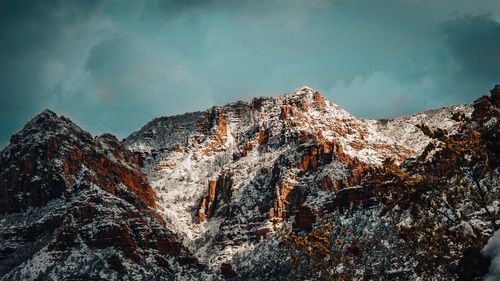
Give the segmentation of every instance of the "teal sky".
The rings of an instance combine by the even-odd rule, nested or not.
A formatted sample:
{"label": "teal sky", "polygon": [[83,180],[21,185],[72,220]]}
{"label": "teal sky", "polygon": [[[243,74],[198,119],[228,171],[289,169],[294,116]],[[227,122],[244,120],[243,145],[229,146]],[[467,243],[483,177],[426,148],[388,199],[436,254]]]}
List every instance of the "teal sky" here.
{"label": "teal sky", "polygon": [[110,1],[0,1],[0,146],[5,145],[11,135],[35,114],[46,108],[64,114],[94,134],[110,132],[121,138],[138,129],[154,117],[204,109],[236,100],[248,100],[253,97],[278,95],[306,85],[319,90],[325,96],[357,116],[379,118],[388,118],[451,104],[470,102],[500,82],[500,6],[497,0],[465,1],[461,0],[355,1],[272,1]]}

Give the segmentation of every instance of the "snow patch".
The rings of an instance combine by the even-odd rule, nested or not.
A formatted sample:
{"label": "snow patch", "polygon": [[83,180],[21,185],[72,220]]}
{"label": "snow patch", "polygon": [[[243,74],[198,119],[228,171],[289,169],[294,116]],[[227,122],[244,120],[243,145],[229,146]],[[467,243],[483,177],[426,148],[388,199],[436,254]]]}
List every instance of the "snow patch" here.
{"label": "snow patch", "polygon": [[494,234],[488,241],[488,242],[482,250],[484,255],[492,259],[488,274],[486,277],[485,281],[491,281],[500,280],[500,230],[497,230]]}

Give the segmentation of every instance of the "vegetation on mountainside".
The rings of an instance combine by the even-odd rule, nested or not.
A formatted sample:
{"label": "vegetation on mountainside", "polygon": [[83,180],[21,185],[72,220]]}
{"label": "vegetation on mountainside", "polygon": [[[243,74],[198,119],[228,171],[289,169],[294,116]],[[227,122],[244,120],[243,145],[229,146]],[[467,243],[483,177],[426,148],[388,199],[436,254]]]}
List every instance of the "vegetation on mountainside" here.
{"label": "vegetation on mountainside", "polygon": [[414,249],[417,262],[416,273],[425,277],[437,275],[468,280],[486,273],[488,267],[480,251],[488,239],[498,227],[499,214],[498,209],[500,195],[498,187],[498,163],[496,163],[498,147],[492,131],[498,132],[498,126],[489,128],[484,126],[479,128],[465,127],[460,133],[449,135],[441,129],[433,131],[423,125],[419,126],[425,134],[437,141],[429,145],[418,159],[404,163],[400,167],[388,159],[381,168],[375,169],[367,184],[374,187],[375,193],[388,199],[380,214],[390,219],[397,228],[400,236]]}
{"label": "vegetation on mountainside", "polygon": [[[399,252],[401,261],[415,260],[412,271],[423,278],[439,278],[465,280],[472,280],[487,273],[489,262],[481,254],[481,250],[487,241],[500,226],[500,190],[499,186],[500,136],[499,111],[495,109],[489,112],[489,117],[476,120],[458,115],[454,117],[464,124],[458,132],[451,134],[441,129],[433,130],[423,124],[418,126],[422,132],[433,140],[419,157],[398,164],[391,159],[387,159],[382,166],[369,169],[364,187],[372,190],[374,195],[379,198],[382,205],[379,215],[381,219],[388,221],[396,236],[404,242],[405,251]],[[371,279],[375,276],[380,277],[390,271],[390,266],[376,271],[362,260],[367,258],[362,251],[372,251],[373,237],[370,242],[365,238],[359,239],[350,232],[353,228],[345,228],[342,222],[336,225],[332,219],[323,220],[311,233],[290,233],[284,241],[294,252],[291,262],[302,267],[302,272],[305,277],[316,271],[326,280]],[[354,266],[364,263],[365,267],[361,268]]]}

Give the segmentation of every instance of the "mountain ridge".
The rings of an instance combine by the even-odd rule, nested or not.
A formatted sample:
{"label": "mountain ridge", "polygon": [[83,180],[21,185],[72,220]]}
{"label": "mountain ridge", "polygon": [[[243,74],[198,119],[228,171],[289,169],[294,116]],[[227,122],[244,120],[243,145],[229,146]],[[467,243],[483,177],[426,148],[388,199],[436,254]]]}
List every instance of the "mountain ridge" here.
{"label": "mountain ridge", "polygon": [[[175,220],[175,224],[185,221],[181,229],[193,230],[180,234],[200,240],[200,244],[206,243],[205,239],[226,239],[211,230],[217,223],[206,222],[208,230],[193,223],[192,213],[198,213],[198,220],[203,220],[216,214],[219,207],[223,213],[241,203],[229,203],[222,195],[228,187],[224,182],[230,182],[233,199],[251,197],[247,193],[254,189],[251,178],[241,175],[237,171],[253,165],[251,175],[272,179],[256,186],[273,190],[278,184],[279,194],[274,196],[271,191],[261,191],[267,194],[261,199],[251,199],[266,201],[256,216],[250,216],[242,227],[250,237],[259,237],[273,232],[274,225],[286,219],[284,202],[294,200],[299,210],[305,194],[290,195],[290,199],[286,199],[297,183],[293,178],[304,172],[315,172],[322,163],[333,166],[334,173],[328,173],[313,181],[324,190],[337,190],[361,183],[360,177],[367,164],[381,164],[386,157],[394,157],[402,160],[420,153],[430,140],[411,123],[412,131],[405,135],[410,137],[421,136],[419,151],[400,145],[401,140],[395,140],[387,134],[380,135],[374,134],[380,125],[377,120],[357,119],[338,106],[324,99],[318,92],[305,86],[289,94],[272,98],[256,98],[249,102],[238,102],[210,109],[196,115],[202,122],[190,122],[186,130],[180,130],[181,137],[174,136],[178,129],[168,127],[169,118],[148,123],[142,130],[134,133],[123,142],[131,149],[143,153],[146,163],[153,163],[146,168],[157,190],[184,183],[190,185],[179,189],[179,195],[174,190],[159,194],[167,200],[162,205],[169,206],[179,204],[179,198],[185,198],[185,205],[178,213],[163,214],[167,217],[184,218]],[[471,108],[463,105],[440,110],[444,118],[434,121],[449,130],[458,122],[451,120],[452,110],[459,110],[470,115]],[[309,211],[299,212],[295,209],[288,217],[293,218],[298,213],[300,217],[298,224],[309,229],[314,216]],[[274,175],[273,169],[292,164],[292,170],[283,173],[292,173],[281,178]],[[173,140],[182,139],[184,143],[173,145],[160,143],[162,139]],[[407,117],[418,124],[426,113]],[[399,127],[404,120],[396,119],[385,126]],[[223,218],[220,227],[234,227],[234,223],[225,222]],[[167,130],[168,138],[162,136],[162,129]],[[186,190],[194,192],[186,199]],[[259,168],[269,171],[260,175]],[[212,238],[203,238],[203,233],[207,233]],[[235,235],[244,241],[247,236]],[[277,163],[277,167],[263,163]],[[191,173],[195,175],[196,179],[189,179]],[[196,164],[191,163],[190,157],[196,160]],[[223,236],[232,231],[226,229]],[[227,174],[232,174],[231,179],[227,179]],[[368,151],[364,155],[358,151]],[[218,199],[219,189],[222,197]],[[373,148],[365,149],[368,144]],[[148,146],[150,140],[154,145]],[[228,251],[232,249],[221,246]],[[306,186],[312,183],[301,183]],[[204,257],[210,259],[217,257]]]}
{"label": "mountain ridge", "polygon": [[[248,102],[236,102],[202,111],[153,119],[121,142],[109,134],[94,137],[66,118],[46,110],[32,118],[23,129],[12,136],[11,142],[0,154],[0,203],[0,238],[0,254],[5,262],[0,263],[1,281],[15,278],[52,280],[65,275],[83,279],[121,279],[140,280],[144,278],[196,279],[213,280],[228,278],[247,280],[281,280],[296,274],[307,276],[314,272],[295,265],[293,261],[302,254],[300,245],[307,245],[309,238],[325,230],[350,243],[345,255],[356,260],[358,255],[380,259],[354,274],[351,268],[358,262],[340,259],[325,271],[309,258],[305,264],[325,276],[313,275],[308,278],[324,278],[329,274],[348,274],[357,280],[374,270],[389,279],[413,279],[423,274],[410,265],[422,263],[418,255],[410,255],[411,248],[395,220],[382,214],[391,197],[384,193],[377,175],[406,174],[394,168],[407,169],[418,164],[419,169],[428,169],[430,158],[442,155],[435,148],[455,138],[475,137],[474,129],[485,131],[483,138],[477,141],[489,151],[496,146],[500,87],[492,89],[491,96],[480,97],[473,105],[450,106],[389,120],[356,118],[308,86],[278,97],[260,97]],[[449,229],[482,229],[480,242],[491,233],[480,224],[472,222],[461,223]],[[70,267],[82,264],[77,260],[86,256],[99,265],[70,274]],[[56,254],[57,250],[72,257],[69,268]],[[22,214],[35,217],[24,224],[18,222]],[[425,271],[444,278],[454,273]],[[34,248],[29,255],[22,256],[19,251],[28,247]],[[488,202],[487,209],[497,210],[498,201]],[[367,248],[361,254],[355,250],[355,242]],[[367,231],[373,232],[360,241],[354,239]],[[479,208],[476,203],[460,198],[461,202]],[[331,225],[353,232],[348,236]],[[479,221],[484,214],[478,211],[472,215]],[[497,190],[491,189],[491,195],[482,200],[490,200]],[[498,164],[492,163],[493,170],[498,174]],[[46,257],[50,263],[42,263],[39,257]],[[103,217],[101,225],[92,222]],[[32,272],[32,268],[40,268],[40,272]],[[391,256],[380,256],[383,251]]]}

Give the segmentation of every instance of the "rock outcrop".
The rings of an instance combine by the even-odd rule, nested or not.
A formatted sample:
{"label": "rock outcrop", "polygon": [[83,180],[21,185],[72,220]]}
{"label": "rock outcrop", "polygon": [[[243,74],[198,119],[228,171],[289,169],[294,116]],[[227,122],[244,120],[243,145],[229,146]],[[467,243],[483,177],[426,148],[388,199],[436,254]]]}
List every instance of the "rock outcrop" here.
{"label": "rock outcrop", "polygon": [[[141,168],[141,158],[123,146],[114,136],[107,134],[94,138],[68,119],[47,110],[31,119],[23,129],[12,137],[10,145],[3,150],[0,157],[0,211],[3,215],[0,225],[0,275],[7,280],[20,280],[31,279],[48,280],[61,279],[88,280],[101,279],[104,273],[112,279],[137,280],[150,277],[171,279],[177,267],[187,267],[202,270],[202,266],[182,244],[178,236],[167,228],[164,220],[156,212],[156,195]],[[45,263],[37,266],[37,271],[23,270],[25,266],[38,263],[38,259],[43,259]],[[143,268],[154,269],[148,274]]]}
{"label": "rock outcrop", "polygon": [[0,165],[7,168],[0,172],[0,213],[15,212],[31,207],[40,207],[61,196],[72,188],[78,188],[80,183],[92,183],[115,195],[121,196],[130,200],[136,200],[142,207],[155,208],[155,193],[149,184],[145,174],[140,171],[140,161],[136,155],[127,149],[113,136],[108,134],[95,138],[82,130],[68,119],[64,117],[59,117],[54,113],[47,110],[33,118],[21,132],[15,134],[11,139],[11,143],[3,152],[0,157]]}
{"label": "rock outcrop", "polygon": [[197,214],[198,214],[198,221],[203,222],[210,218],[214,216],[219,209],[220,205],[224,203],[229,203],[231,199],[232,186],[233,182],[232,178],[232,172],[228,171],[224,171],[216,180],[210,180],[208,184],[208,188],[207,195],[203,197],[200,203]]}
{"label": "rock outcrop", "polygon": [[500,108],[500,85],[495,85],[493,89],[491,90],[490,90],[492,105],[496,107],[496,108]]}
{"label": "rock outcrop", "polygon": [[469,106],[451,107],[384,122],[354,117],[337,105],[329,101],[318,92],[307,87],[303,87],[283,96],[254,98],[251,102],[237,102],[196,113],[155,119],[125,140],[126,146],[143,156],[145,168],[159,197],[165,220],[173,224],[179,233],[194,240],[192,248],[200,258],[208,261],[218,270],[223,262],[230,264],[231,255],[241,248],[272,236],[281,229],[291,225],[294,231],[308,232],[314,229],[316,223],[325,213],[345,209],[355,205],[372,206],[372,193],[362,188],[369,167],[379,165],[388,157],[401,161],[418,155],[431,140],[424,135],[419,133],[415,125],[423,123],[452,130],[461,123],[452,120],[453,111],[470,112]]}
{"label": "rock outcrop", "polygon": [[[421,133],[415,125],[424,124],[452,132],[464,124],[454,117],[459,113],[477,120],[476,126],[494,125],[492,117],[497,116],[500,87],[493,89],[490,96],[478,100],[474,106],[455,106],[391,120],[373,120],[356,118],[315,91],[306,86],[284,96],[255,98],[250,102],[237,102],[203,111],[154,119],[122,142],[108,133],[95,138],[65,118],[46,110],[28,123],[22,131],[12,136],[11,143],[0,155],[0,276],[7,276],[5,280],[52,279],[62,276],[66,278],[90,280],[102,278],[131,280],[180,279],[215,280],[219,278],[244,278],[245,257],[262,254],[258,249],[264,247],[270,255],[283,255],[277,260],[258,260],[256,264],[266,270],[285,261],[287,256],[277,241],[289,232],[313,238],[326,216],[333,215],[334,223],[355,225],[360,221],[351,214],[359,213],[381,233],[390,231],[372,214],[382,200],[365,183],[366,174],[389,157],[400,163],[418,156],[432,140]],[[352,237],[335,228],[335,234],[348,240]],[[365,237],[362,228],[356,237]],[[28,272],[33,268],[38,270],[31,276]],[[370,245],[364,245],[364,250],[370,251]],[[41,265],[41,258],[50,261]],[[337,245],[345,245],[339,238]]]}
{"label": "rock outcrop", "polygon": [[490,92],[490,96],[485,95],[478,99],[474,101],[473,108],[474,106],[474,110],[472,114],[472,118],[479,122],[485,121],[489,117],[493,114],[499,116],[500,114],[500,85],[496,85]]}

